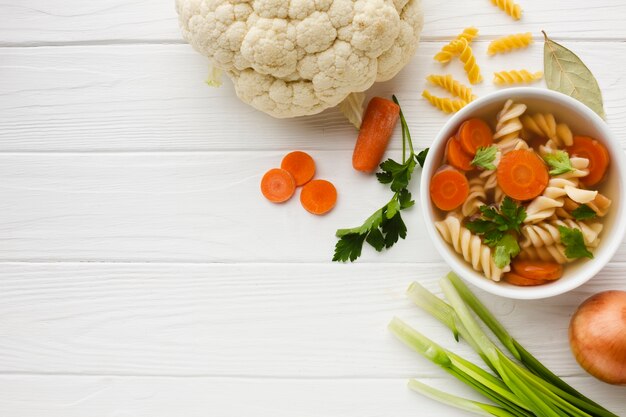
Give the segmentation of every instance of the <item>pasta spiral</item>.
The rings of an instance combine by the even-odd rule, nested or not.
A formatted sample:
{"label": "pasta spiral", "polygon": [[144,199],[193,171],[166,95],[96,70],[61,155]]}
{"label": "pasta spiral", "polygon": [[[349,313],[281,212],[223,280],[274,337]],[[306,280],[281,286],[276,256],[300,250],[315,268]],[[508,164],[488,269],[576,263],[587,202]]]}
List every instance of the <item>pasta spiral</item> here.
{"label": "pasta spiral", "polygon": [[[598,217],[604,217],[607,213],[610,206],[613,201],[599,192],[593,200],[585,204],[594,211]],[[570,213],[582,205],[578,203],[567,197],[564,202],[563,209],[560,213],[562,217],[571,217]]]}
{"label": "pasta spiral", "polygon": [[528,33],[523,33],[513,34],[498,38],[492,41],[489,46],[487,52],[490,56],[498,53],[506,53],[511,51],[515,49],[526,48],[533,42],[532,35],[529,31]]}
{"label": "pasta spiral", "polygon": [[484,181],[479,177],[473,177],[469,182],[469,193],[465,201],[462,206],[461,211],[464,216],[471,216],[478,211],[480,206],[485,205],[486,199],[486,191],[484,185]]}
{"label": "pasta spiral", "polygon": [[521,120],[524,128],[533,133],[553,141],[554,147],[562,147],[571,146],[573,143],[573,135],[569,127],[563,123],[557,123],[553,115],[548,113],[544,114],[538,113],[533,115],[524,115]]}
{"label": "pasta spiral", "polygon": [[564,199],[567,194],[565,190],[566,187],[576,187],[578,183],[571,180],[560,178],[551,178],[549,181],[547,186],[543,193],[530,202],[526,209],[527,216],[523,223],[537,223],[550,217],[554,214],[557,207],[562,207],[564,203]]}
{"label": "pasta spiral", "polygon": [[577,157],[570,157],[570,163],[574,171],[558,175],[554,178],[574,179],[575,177],[576,179],[584,177],[589,174],[589,160],[585,158]]}
{"label": "pasta spiral", "polygon": [[497,267],[493,259],[491,248],[483,244],[480,237],[471,233],[468,229],[462,226],[459,217],[453,214],[449,214],[443,221],[435,222],[435,226],[445,241],[453,246],[454,250],[464,258],[467,262],[471,263],[474,270],[484,273],[487,278],[495,281],[499,281],[503,273],[509,271],[511,267],[507,266],[503,269]]}
{"label": "pasta spiral", "polygon": [[482,76],[480,72],[480,68],[476,62],[476,59],[472,50],[466,39],[460,39],[453,42],[454,46],[456,47],[460,54],[459,59],[464,64],[464,68],[468,76],[468,78],[471,84],[476,84],[482,81]]}
{"label": "pasta spiral", "polygon": [[560,226],[580,230],[583,236],[584,242],[587,247],[597,247],[599,243],[599,235],[603,228],[603,224],[598,222],[590,224],[587,224],[581,221],[567,219],[565,220],[555,220],[548,222],[543,222],[532,225],[524,225],[521,230],[523,238],[521,245],[522,249],[531,246],[536,248],[544,246],[550,246],[561,243],[561,237],[558,228]]}
{"label": "pasta spiral", "polygon": [[498,7],[515,20],[519,20],[522,15],[522,10],[520,5],[515,3],[513,0],[491,0],[492,4]]}
{"label": "pasta spiral", "polygon": [[469,27],[464,29],[462,33],[457,36],[454,40],[444,46],[434,57],[435,60],[441,63],[446,63],[450,61],[454,56],[458,55],[458,51],[453,44],[454,41],[461,39],[465,39],[470,44],[478,35],[478,29],[474,27]]}
{"label": "pasta spiral", "polygon": [[446,113],[452,113],[456,112],[468,104],[465,100],[459,99],[454,100],[449,98],[445,98],[432,95],[428,90],[423,90],[422,96],[430,102],[433,106]]}
{"label": "pasta spiral", "polygon": [[468,103],[476,99],[476,96],[474,96],[471,89],[453,78],[452,75],[438,75],[432,74],[427,77],[427,79],[431,84],[436,85],[441,87],[453,95],[460,98]]}
{"label": "pasta spiral", "polygon": [[529,72],[528,70],[522,69],[523,70],[518,70],[502,71],[494,73],[494,83],[497,85],[506,85],[524,83],[529,83],[540,80],[543,76],[543,72],[539,71],[534,73]]}
{"label": "pasta spiral", "polygon": [[560,264],[564,264],[576,260],[568,258],[565,254],[565,247],[559,243],[555,245],[538,247],[530,246],[526,248],[523,248],[518,256],[519,259],[526,260],[554,261]]}
{"label": "pasta spiral", "polygon": [[520,117],[525,113],[527,106],[521,103],[515,103],[511,100],[507,100],[501,111],[497,115],[497,119],[496,130],[493,138],[503,155],[511,150],[518,148],[519,149],[528,148],[528,145],[520,137],[523,126]]}

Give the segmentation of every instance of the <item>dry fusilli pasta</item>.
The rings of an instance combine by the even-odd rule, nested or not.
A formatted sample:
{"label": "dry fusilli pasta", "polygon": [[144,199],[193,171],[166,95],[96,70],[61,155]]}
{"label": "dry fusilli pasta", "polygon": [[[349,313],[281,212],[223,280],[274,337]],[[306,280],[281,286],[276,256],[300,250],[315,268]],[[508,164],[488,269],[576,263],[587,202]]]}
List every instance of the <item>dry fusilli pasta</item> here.
{"label": "dry fusilli pasta", "polygon": [[520,5],[515,3],[513,0],[491,0],[492,4],[498,7],[515,20],[519,20],[522,15],[522,10]]}
{"label": "dry fusilli pasta", "polygon": [[476,99],[476,97],[472,92],[471,88],[469,88],[453,78],[452,75],[438,75],[432,74],[427,77],[427,80],[434,85],[436,85],[441,87],[455,96],[460,98],[468,103]]}
{"label": "dry fusilli pasta", "polygon": [[573,143],[573,134],[567,125],[563,123],[557,124],[553,115],[548,113],[544,114],[538,113],[533,115],[524,115],[521,120],[524,128],[533,133],[553,141],[554,147],[558,147],[571,146]]}
{"label": "dry fusilli pasta", "polygon": [[467,102],[461,99],[453,99],[440,97],[432,95],[428,90],[423,90],[422,96],[430,102],[433,106],[446,113],[452,113],[456,112],[462,108],[467,105]]}
{"label": "dry fusilli pasta", "polygon": [[543,72],[539,71],[534,73],[528,72],[530,71],[524,69],[522,70],[515,70],[495,72],[494,75],[494,83],[498,85],[506,85],[524,83],[529,83],[534,82],[540,80],[543,76]]}
{"label": "dry fusilli pasta", "polygon": [[529,31],[528,33],[523,33],[513,34],[498,38],[492,41],[489,46],[487,52],[490,56],[498,53],[504,53],[509,52],[515,49],[526,48],[533,42],[532,35]]}
{"label": "dry fusilli pasta", "polygon": [[486,191],[484,185],[484,181],[479,177],[474,177],[469,182],[469,193],[464,203],[463,203],[461,211],[464,216],[470,216],[477,212],[480,206],[485,205],[486,197]]}
{"label": "dry fusilli pasta", "polygon": [[476,84],[482,81],[482,76],[480,72],[480,68],[476,62],[476,60],[472,50],[466,39],[460,39],[453,42],[454,46],[456,47],[460,54],[459,59],[464,64],[464,68],[468,76],[468,78],[471,84]]}
{"label": "dry fusilli pasta", "polygon": [[561,243],[561,238],[558,226],[581,230],[586,247],[597,247],[599,243],[599,235],[603,228],[602,224],[598,222],[587,224],[583,222],[569,219],[561,220],[556,219],[548,222],[543,222],[532,225],[524,225],[521,230],[522,235],[524,238],[521,243],[521,247],[524,248],[531,246],[537,247],[550,246]]}
{"label": "dry fusilli pasta", "polygon": [[453,44],[454,41],[461,39],[465,39],[470,44],[478,34],[478,29],[474,27],[469,27],[464,29],[462,33],[457,36],[454,40],[444,46],[434,57],[435,60],[441,63],[446,63],[450,61],[453,57],[459,54],[459,52]]}
{"label": "dry fusilli pasta", "polygon": [[483,244],[480,237],[471,233],[468,229],[462,226],[459,217],[451,213],[442,221],[436,222],[435,225],[442,237],[447,243],[451,244],[456,252],[462,255],[465,260],[471,264],[474,270],[478,271],[482,271],[487,278],[495,281],[499,281],[503,273],[509,271],[511,267],[507,266],[503,269],[497,267],[492,257],[492,250],[487,245]]}

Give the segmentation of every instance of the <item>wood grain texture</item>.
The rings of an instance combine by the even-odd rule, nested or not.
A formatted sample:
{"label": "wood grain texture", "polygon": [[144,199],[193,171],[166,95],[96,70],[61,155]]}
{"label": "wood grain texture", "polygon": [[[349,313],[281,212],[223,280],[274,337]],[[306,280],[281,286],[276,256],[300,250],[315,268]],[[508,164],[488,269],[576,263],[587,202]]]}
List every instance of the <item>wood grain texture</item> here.
{"label": "wood grain texture", "polygon": [[[362,417],[469,416],[473,415],[442,405],[412,392],[407,388],[405,379],[372,379],[356,380],[318,379],[312,380],[290,379],[209,378],[81,377],[5,377],[0,377],[0,413],[7,416],[36,417],[55,415],[66,417],[204,417],[208,416],[231,417],[270,415],[274,417],[341,417],[356,415]],[[565,380],[620,416],[626,414],[626,405],[620,399],[621,389],[583,378],[573,377]],[[473,393],[446,378],[421,380],[426,383],[468,397],[474,397]]]}
{"label": "wood grain texture", "polygon": [[[356,131],[337,110],[331,109],[318,115],[296,119],[276,120],[240,102],[236,97],[230,81],[226,80],[221,88],[210,88],[204,84],[208,61],[185,45],[118,45],[30,48],[0,48],[0,151],[142,151],[303,149],[314,150],[353,149]],[[462,66],[456,61],[444,67],[431,59],[444,42],[421,43],[413,61],[392,81],[376,85],[368,94],[387,96],[396,93],[403,104],[417,146],[428,146],[448,117],[430,106],[420,95],[426,84],[425,77],[431,73],[452,73],[460,80],[466,79]],[[626,145],[626,112],[621,93],[626,89],[626,80],[614,65],[603,65],[608,55],[618,61],[626,54],[626,44],[622,42],[564,42],[585,60],[597,78],[603,91],[609,124]],[[486,81],[473,89],[479,96],[495,90],[491,80],[494,71],[518,68],[541,70],[543,47],[541,41],[525,51],[488,58],[486,52],[488,41],[476,42],[475,49]],[[444,94],[440,89],[432,88],[433,93]],[[397,140],[393,145],[396,150],[400,144]]]}
{"label": "wood grain texture", "polygon": [[[76,0],[53,1],[43,0],[5,0],[0,6],[0,45],[30,45],[95,42],[181,42],[173,0],[134,0],[130,1],[106,0],[95,2]],[[626,38],[626,30],[621,22],[626,10],[626,5],[618,0],[600,0],[591,4],[587,2],[528,0],[521,2],[524,12],[521,22],[515,22],[487,0],[446,2],[423,0],[425,19],[424,38],[447,37],[468,25],[478,25],[484,34],[492,37],[510,32],[523,25],[526,30],[539,34],[544,29],[555,35],[577,39]]]}
{"label": "wood grain texture", "polygon": [[[351,168],[351,151],[311,151],[318,165],[317,178],[329,179],[336,185],[339,195],[337,206],[327,215],[320,217],[309,214],[300,205],[299,192],[287,203],[276,205],[265,200],[260,193],[259,184],[264,171],[279,165],[284,152],[270,151],[242,152],[156,153],[0,153],[0,253],[0,260],[46,260],[213,262],[326,262],[332,258],[337,228],[358,226],[371,214],[391,198],[388,188],[376,182],[371,176],[358,173]],[[409,230],[406,241],[400,241],[391,251],[378,253],[367,246],[360,262],[429,262],[441,259],[431,244],[424,228],[421,210],[418,204],[403,215]],[[626,261],[626,245],[622,244],[614,261]],[[420,177],[418,171],[412,181],[412,191],[417,195]]]}
{"label": "wood grain texture", "polygon": [[[116,264],[62,263],[58,264],[0,263],[0,302],[0,373],[32,373],[86,375],[147,375],[279,378],[398,378],[443,376],[442,371],[394,339],[385,327],[394,315],[401,317],[446,347],[479,361],[468,346],[456,343],[448,330],[411,304],[403,294],[410,282],[416,280],[439,294],[437,281],[449,270],[444,264],[315,265],[305,264],[194,265],[190,264]],[[623,277],[624,264],[616,264],[608,267],[589,283],[567,295],[539,301],[512,301],[476,291],[515,337],[549,367],[562,376],[585,376],[569,352],[566,332],[570,316],[582,300],[603,288],[626,289]]]}

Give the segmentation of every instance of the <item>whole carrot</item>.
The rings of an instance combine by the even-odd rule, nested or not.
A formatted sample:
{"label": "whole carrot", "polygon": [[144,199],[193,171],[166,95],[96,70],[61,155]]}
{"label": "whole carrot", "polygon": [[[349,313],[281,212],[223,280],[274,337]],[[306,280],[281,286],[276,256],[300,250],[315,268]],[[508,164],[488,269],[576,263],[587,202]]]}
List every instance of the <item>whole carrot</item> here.
{"label": "whole carrot", "polygon": [[354,169],[364,172],[370,173],[375,171],[380,163],[387,147],[396,124],[399,118],[400,107],[392,101],[379,97],[374,97],[370,101],[364,115],[362,123],[354,150],[352,160]]}

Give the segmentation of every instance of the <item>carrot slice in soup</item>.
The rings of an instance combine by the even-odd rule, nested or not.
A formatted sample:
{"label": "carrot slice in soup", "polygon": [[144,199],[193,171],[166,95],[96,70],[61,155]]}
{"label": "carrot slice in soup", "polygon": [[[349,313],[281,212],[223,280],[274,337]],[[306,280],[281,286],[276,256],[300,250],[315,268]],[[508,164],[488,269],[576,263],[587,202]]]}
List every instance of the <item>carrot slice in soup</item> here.
{"label": "carrot slice in soup", "polygon": [[521,149],[512,151],[503,156],[497,168],[496,172],[498,184],[506,195],[514,199],[522,201],[533,199],[542,193],[548,184],[549,178],[548,168],[544,162],[534,151]]}
{"label": "carrot slice in soup", "polygon": [[275,168],[268,171],[263,177],[261,181],[261,190],[263,195],[270,201],[276,203],[281,203],[290,199],[293,195],[296,188],[296,184],[294,178],[288,171],[279,168]]}
{"label": "carrot slice in soup", "polygon": [[563,270],[563,266],[555,262],[523,260],[516,259],[511,263],[512,269],[515,273],[525,278],[537,280],[547,280],[549,281],[558,279],[562,276]]}
{"label": "carrot slice in soup", "polygon": [[581,177],[581,182],[587,186],[592,186],[601,182],[605,175],[610,161],[609,153],[605,146],[593,138],[585,136],[575,136],[572,145],[565,150],[572,156],[576,156],[588,159],[589,161],[589,174],[585,177]]}
{"label": "carrot slice in soup", "polygon": [[457,133],[457,138],[459,141],[463,150],[472,156],[476,154],[477,150],[481,147],[489,147],[493,142],[493,133],[488,124],[481,119],[477,118],[473,118],[466,121],[462,124]]}
{"label": "carrot slice in soup", "polygon": [[473,158],[463,150],[459,142],[455,137],[451,137],[448,141],[446,148],[446,159],[449,164],[458,169],[465,171],[469,171],[473,169],[473,167],[471,164]]}
{"label": "carrot slice in soup", "polygon": [[325,214],[335,206],[337,199],[337,191],[333,184],[325,180],[312,180],[305,185],[301,191],[300,200],[303,207],[312,214],[319,215]]}
{"label": "carrot slice in soup", "polygon": [[297,186],[303,185],[310,181],[314,176],[316,167],[313,158],[307,153],[300,151],[295,151],[286,155],[281,162],[281,168],[289,172],[293,176]]}
{"label": "carrot slice in soup", "polygon": [[430,192],[431,198],[436,207],[445,211],[451,211],[462,205],[467,198],[469,193],[469,184],[465,175],[461,172],[453,168],[448,167],[441,170],[432,177],[430,184]]}
{"label": "carrot slice in soup", "polygon": [[510,272],[504,275],[504,280],[509,283],[513,285],[520,286],[535,286],[544,284],[549,281],[543,280],[538,280],[526,278],[522,276],[515,273]]}

